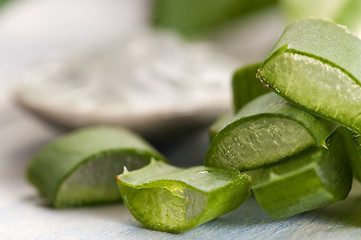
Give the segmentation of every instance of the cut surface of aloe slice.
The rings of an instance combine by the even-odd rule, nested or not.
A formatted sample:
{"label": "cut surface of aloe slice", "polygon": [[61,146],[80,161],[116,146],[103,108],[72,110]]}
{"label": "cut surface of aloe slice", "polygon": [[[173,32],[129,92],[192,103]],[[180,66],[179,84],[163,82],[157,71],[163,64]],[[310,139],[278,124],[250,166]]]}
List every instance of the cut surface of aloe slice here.
{"label": "cut surface of aloe slice", "polygon": [[164,158],[154,149],[143,140],[137,136],[123,129],[107,127],[91,127],[76,131],[59,138],[41,150],[32,160],[27,170],[27,177],[30,182],[37,187],[39,191],[53,207],[59,208],[82,205],[96,204],[121,201],[121,198],[114,177],[122,172],[124,166],[131,170],[140,168],[148,164],[152,158],[163,160]]}
{"label": "cut surface of aloe slice", "polygon": [[233,101],[233,105],[234,113],[236,113],[245,105],[250,101],[268,92],[270,90],[263,86],[257,78],[256,79],[257,70],[261,65],[261,63],[254,63],[243,67],[239,69],[233,74],[232,81]]}
{"label": "cut surface of aloe slice", "polygon": [[311,147],[320,146],[327,147],[326,140],[336,129],[337,125],[309,114],[293,106],[276,94],[271,92],[261,96],[252,101],[245,106],[234,116],[234,120],[221,130],[213,139],[208,150],[205,161],[205,165],[230,168],[235,168],[241,171],[245,171],[256,169],[265,165],[273,164]]}
{"label": "cut surface of aloe slice", "polygon": [[179,232],[188,230],[228,212],[236,208],[248,198],[250,194],[250,177],[235,170],[231,169],[219,169],[199,166],[186,169],[173,167],[162,162],[154,162],[141,169],[124,173],[118,176],[118,183],[119,189],[125,204],[136,219],[147,227],[151,229],[170,232]]}
{"label": "cut surface of aloe slice", "polygon": [[344,151],[341,141],[333,139],[328,150],[320,148],[291,158],[283,162],[267,168],[257,170],[259,176],[253,184],[252,190],[257,200],[265,211],[274,219],[279,220],[335,202],[346,198],[351,188],[352,182],[352,173],[349,165],[347,156]]}
{"label": "cut surface of aloe slice", "polygon": [[361,134],[361,67],[361,40],[354,35],[345,28],[328,20],[312,19],[306,19],[295,22],[287,27],[272,50],[270,55],[260,68],[257,75],[260,80],[264,82],[277,93],[294,104],[310,112],[349,128]]}

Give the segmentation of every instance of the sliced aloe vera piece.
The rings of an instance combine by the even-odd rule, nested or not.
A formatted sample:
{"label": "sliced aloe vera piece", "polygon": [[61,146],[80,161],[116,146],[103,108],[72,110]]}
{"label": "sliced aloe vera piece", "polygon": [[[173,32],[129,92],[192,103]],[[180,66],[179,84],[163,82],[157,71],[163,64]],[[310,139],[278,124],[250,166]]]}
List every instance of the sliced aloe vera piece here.
{"label": "sliced aloe vera piece", "polygon": [[178,168],[171,166],[161,162],[154,162],[141,169],[130,172],[126,172],[118,176],[118,185],[125,204],[136,219],[147,227],[156,230],[171,232],[179,232],[188,230],[228,212],[236,208],[248,198],[250,194],[250,177],[235,170],[231,169],[221,169],[199,166],[186,169]]}
{"label": "sliced aloe vera piece", "polygon": [[269,89],[263,86],[257,78],[256,79],[257,70],[261,65],[261,63],[255,63],[248,65],[237,70],[233,75],[232,79],[233,101],[233,105],[234,113],[236,113],[245,105],[250,101],[257,97],[269,92]]}
{"label": "sliced aloe vera piece", "polygon": [[310,112],[349,128],[361,134],[361,89],[360,85],[361,73],[361,40],[347,30],[347,29],[328,20],[312,19],[307,19],[294,22],[288,26],[272,50],[270,55],[260,68],[257,76],[280,95],[296,105]]}
{"label": "sliced aloe vera piece", "polygon": [[333,136],[329,149],[320,148],[291,158],[283,162],[270,167],[258,170],[259,177],[255,182],[252,188],[254,195],[264,210],[274,219],[279,220],[319,207],[338,201],[345,199],[350,191],[352,183],[352,173],[349,165],[347,156],[343,148],[342,143],[336,136]]}
{"label": "sliced aloe vera piece", "polygon": [[205,165],[230,168],[235,168],[241,171],[246,171],[258,168],[266,165],[273,164],[313,146],[320,146],[327,147],[326,140],[334,131],[337,125],[312,115],[295,107],[274,93],[270,92],[253,100],[245,106],[234,116],[234,120],[221,130],[214,138],[211,143],[206,156]]}
{"label": "sliced aloe vera piece", "polygon": [[52,206],[58,208],[82,205],[86,205],[120,201],[121,199],[114,176],[122,172],[124,166],[131,170],[140,168],[148,164],[152,158],[164,160],[164,158],[154,149],[143,140],[137,136],[123,129],[106,127],[90,127],[73,132],[58,139],[51,143],[39,152],[32,160],[27,170],[27,176],[29,181],[37,187],[40,192],[48,201]]}
{"label": "sliced aloe vera piece", "polygon": [[353,132],[345,128],[340,128],[340,131],[342,135],[342,139],[343,139],[346,151],[350,160],[350,164],[355,178],[360,182],[361,182],[361,137]]}

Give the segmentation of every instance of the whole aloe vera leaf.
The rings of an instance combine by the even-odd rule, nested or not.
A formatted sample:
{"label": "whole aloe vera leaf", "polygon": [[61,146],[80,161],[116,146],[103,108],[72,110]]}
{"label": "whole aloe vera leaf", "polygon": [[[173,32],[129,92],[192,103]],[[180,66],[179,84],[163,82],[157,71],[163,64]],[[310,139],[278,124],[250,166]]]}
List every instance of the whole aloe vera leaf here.
{"label": "whole aloe vera leaf", "polygon": [[269,89],[263,86],[257,78],[256,79],[257,70],[261,65],[261,63],[254,63],[243,67],[239,69],[233,74],[232,81],[233,101],[233,105],[234,113],[236,113],[246,104],[250,101],[259,96],[269,92]]}
{"label": "whole aloe vera leaf", "polygon": [[354,35],[345,28],[328,20],[314,19],[306,19],[297,21],[287,27],[272,50],[270,55],[267,60],[263,63],[258,72],[258,78],[266,83],[272,89],[287,100],[309,112],[347,127],[361,134],[361,89],[360,85],[361,73],[361,40]]}
{"label": "whole aloe vera leaf", "polygon": [[161,231],[174,232],[180,232],[188,230],[228,212],[236,208],[244,202],[250,196],[250,177],[235,170],[231,169],[221,169],[199,166],[186,169],[178,168],[171,166],[161,162],[153,162],[142,169],[124,173],[118,176],[118,186],[124,202],[134,217],[148,228]]}
{"label": "whole aloe vera leaf", "polygon": [[257,170],[259,177],[253,184],[252,190],[257,200],[268,215],[274,219],[279,220],[335,202],[346,198],[351,188],[352,182],[352,175],[347,156],[343,148],[342,143],[337,136],[332,136],[329,149],[318,148],[295,156],[283,162],[267,168]]}
{"label": "whole aloe vera leaf", "polygon": [[340,132],[345,146],[346,151],[350,160],[350,164],[353,172],[354,177],[360,182],[361,182],[361,137],[353,132],[345,128],[340,128]]}
{"label": "whole aloe vera leaf", "polygon": [[232,121],[217,134],[212,141],[208,150],[205,161],[206,166],[233,168],[243,171],[247,171],[279,162],[286,158],[294,155],[308,148],[318,146],[327,147],[326,140],[336,129],[337,125],[317,117],[299,109],[290,104],[285,100],[274,93],[270,92],[255,99],[242,108],[234,117]]}
{"label": "whole aloe vera leaf", "polygon": [[152,158],[163,160],[164,158],[154,149],[143,140],[137,136],[123,129],[107,127],[91,127],[76,131],[59,138],[42,149],[32,160],[27,170],[27,178],[34,185],[53,207],[59,208],[82,205],[96,204],[121,201],[121,199],[114,176],[122,172],[124,166],[131,170],[140,168],[148,164]]}
{"label": "whole aloe vera leaf", "polygon": [[167,28],[178,32],[184,36],[192,36],[202,34],[218,28],[230,21],[259,9],[261,9],[274,4],[277,0],[256,0],[252,1],[242,0],[175,0],[170,1],[168,0],[156,0],[153,7],[153,12],[152,16],[154,25],[158,27]]}

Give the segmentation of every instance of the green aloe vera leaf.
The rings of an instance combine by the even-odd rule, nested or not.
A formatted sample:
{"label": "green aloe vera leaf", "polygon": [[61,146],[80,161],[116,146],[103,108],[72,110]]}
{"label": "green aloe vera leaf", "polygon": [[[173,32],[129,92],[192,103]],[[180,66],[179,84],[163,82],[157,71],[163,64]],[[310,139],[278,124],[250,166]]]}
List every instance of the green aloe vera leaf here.
{"label": "green aloe vera leaf", "polygon": [[297,21],[287,27],[272,50],[270,55],[260,68],[258,72],[258,78],[268,84],[270,88],[283,97],[294,104],[306,110],[323,118],[328,119],[353,130],[358,133],[361,133],[361,90],[359,78],[361,80],[361,40],[348,31],[347,29],[328,20],[312,19],[306,19]]}
{"label": "green aloe vera leaf", "polygon": [[253,183],[252,190],[255,197],[266,213],[274,219],[279,220],[335,202],[346,198],[351,188],[352,182],[352,173],[349,165],[347,156],[343,148],[342,143],[336,136],[332,136],[329,149],[320,148],[292,157],[286,161],[267,168],[257,170],[260,177]]}
{"label": "green aloe vera leaf", "polygon": [[255,63],[248,65],[237,70],[233,75],[232,79],[233,101],[233,105],[234,113],[236,113],[246,104],[250,101],[259,96],[269,92],[269,89],[263,86],[257,78],[256,79],[257,70],[261,65],[261,63]]}
{"label": "green aloe vera leaf", "polygon": [[317,117],[299,109],[290,104],[285,100],[274,93],[270,92],[255,99],[242,108],[234,117],[234,120],[222,129],[213,139],[208,150],[205,161],[206,166],[231,168],[235,168],[241,171],[247,171],[278,162],[311,147],[318,146],[327,147],[326,140],[336,129],[337,125]]}
{"label": "green aloe vera leaf", "polygon": [[107,127],[89,127],[71,133],[59,138],[42,149],[32,160],[27,170],[27,178],[39,191],[52,206],[56,208],[60,208],[74,206],[96,204],[121,201],[121,199],[114,176],[122,172],[124,166],[131,170],[140,168],[148,164],[152,158],[165,160],[160,154],[143,140],[137,136],[123,129]]}
{"label": "green aloe vera leaf", "polygon": [[213,219],[221,215],[231,211],[241,205],[250,196],[250,177],[235,170],[231,169],[222,169],[199,166],[186,169],[174,167],[161,162],[154,162],[141,169],[129,172],[125,172],[117,177],[119,189],[125,204],[136,219],[148,228],[161,231],[172,232],[180,232],[191,229],[197,226]]}
{"label": "green aloe vera leaf", "polygon": [[345,128],[340,128],[341,135],[343,139],[346,151],[350,160],[350,164],[355,178],[360,182],[361,182],[361,137],[353,132]]}
{"label": "green aloe vera leaf", "polygon": [[284,10],[285,13],[290,20],[295,20],[307,17],[329,18],[340,24],[347,26],[351,30],[359,34],[361,33],[361,1],[357,0],[331,0],[333,1],[325,0],[281,0],[280,4]]}
{"label": "green aloe vera leaf", "polygon": [[174,30],[187,37],[206,33],[223,25],[230,21],[247,14],[259,9],[267,7],[275,3],[277,0],[256,0],[252,1],[242,0],[175,0],[170,1],[168,0],[156,0],[153,7],[153,22],[155,26]]}

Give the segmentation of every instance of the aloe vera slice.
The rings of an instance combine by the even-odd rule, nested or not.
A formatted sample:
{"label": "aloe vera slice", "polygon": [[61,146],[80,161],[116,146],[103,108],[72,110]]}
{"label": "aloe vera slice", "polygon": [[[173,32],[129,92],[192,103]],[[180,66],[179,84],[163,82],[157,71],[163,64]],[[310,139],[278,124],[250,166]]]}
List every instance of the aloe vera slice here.
{"label": "aloe vera slice", "polygon": [[51,143],[39,152],[32,160],[27,170],[27,178],[40,192],[51,205],[56,208],[104,203],[121,201],[121,199],[114,176],[122,172],[124,166],[131,170],[140,168],[148,164],[152,158],[163,160],[164,158],[154,149],[143,140],[137,136],[123,129],[107,127],[90,127],[73,132],[58,139]]}
{"label": "aloe vera slice", "polygon": [[331,120],[341,125],[348,127],[358,133],[361,133],[361,89],[360,85],[361,73],[361,40],[354,35],[345,28],[328,20],[312,19],[306,19],[295,22],[287,27],[272,50],[270,55],[260,68],[258,73],[258,77],[277,93],[296,105],[323,118]]}
{"label": "aloe vera slice", "polygon": [[131,213],[136,219],[147,227],[151,229],[170,232],[179,232],[188,230],[228,212],[236,208],[248,198],[250,194],[250,177],[235,170],[231,169],[221,169],[199,166],[186,169],[178,168],[171,166],[161,162],[154,162],[141,169],[129,172],[125,172],[117,177],[119,189],[125,203]]}
{"label": "aloe vera slice", "polygon": [[269,92],[269,89],[263,86],[257,78],[256,79],[257,70],[261,65],[261,63],[254,63],[243,67],[237,70],[233,75],[232,79],[233,101],[233,105],[234,113],[236,113],[245,105],[250,101],[257,97]]}
{"label": "aloe vera slice", "polygon": [[246,105],[234,116],[234,120],[221,130],[213,139],[208,150],[205,161],[205,166],[211,166],[231,168],[235,168],[241,171],[246,171],[254,169],[281,161],[287,157],[291,156],[311,147],[318,146],[327,147],[326,140],[334,131],[337,127],[337,125],[312,115],[295,107],[274,93],[270,92],[257,98]]}
{"label": "aloe vera slice", "polygon": [[283,162],[270,167],[258,170],[259,177],[255,182],[252,188],[255,197],[265,211],[269,215],[274,219],[279,220],[319,207],[338,201],[345,199],[350,191],[352,183],[352,173],[349,165],[347,156],[343,148],[342,143],[338,138],[333,136],[329,149],[320,148],[291,158]]}
{"label": "aloe vera slice", "polygon": [[361,137],[353,132],[345,128],[340,128],[340,132],[345,146],[346,151],[350,160],[350,164],[353,172],[354,177],[360,182],[361,182]]}

